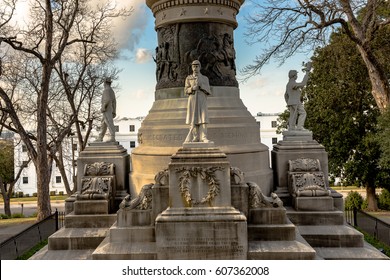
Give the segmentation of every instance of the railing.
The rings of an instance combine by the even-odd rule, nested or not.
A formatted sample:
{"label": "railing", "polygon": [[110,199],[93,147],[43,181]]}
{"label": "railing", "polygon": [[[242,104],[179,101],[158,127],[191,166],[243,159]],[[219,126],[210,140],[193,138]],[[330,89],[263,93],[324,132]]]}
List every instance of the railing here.
{"label": "railing", "polygon": [[362,211],[357,209],[347,210],[345,212],[346,222],[351,225],[357,227],[363,231],[373,236],[380,241],[390,246],[390,225],[385,222]]}
{"label": "railing", "polygon": [[53,214],[43,220],[38,222],[16,235],[11,237],[0,244],[0,260],[13,260],[19,257],[32,248],[40,242],[47,239],[51,235],[63,226],[64,222],[64,218],[65,214],[56,210]]}

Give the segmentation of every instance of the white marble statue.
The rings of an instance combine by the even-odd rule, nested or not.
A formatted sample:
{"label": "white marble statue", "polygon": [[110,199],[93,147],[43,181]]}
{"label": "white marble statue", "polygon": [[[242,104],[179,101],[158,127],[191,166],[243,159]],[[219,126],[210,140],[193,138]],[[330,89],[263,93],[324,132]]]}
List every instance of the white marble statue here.
{"label": "white marble statue", "polygon": [[200,61],[196,60],[192,62],[192,66],[193,74],[186,77],[184,92],[189,96],[187,109],[186,124],[190,124],[190,129],[188,134],[184,142],[210,142],[207,138],[207,123],[209,122],[208,113],[207,102],[207,98],[211,93],[209,82],[208,78],[200,73],[201,66]]}
{"label": "white marble statue", "polygon": [[285,98],[288,108],[290,112],[290,115],[288,123],[288,130],[304,130],[304,124],[306,117],[306,112],[303,105],[302,100],[301,91],[306,85],[308,81],[311,68],[312,67],[311,62],[307,62],[303,71],[306,73],[301,83],[296,81],[299,73],[295,70],[290,70],[288,74],[289,78],[289,81],[286,86]]}
{"label": "white marble statue", "polygon": [[111,86],[112,82],[110,78],[107,78],[104,83],[104,90],[102,95],[101,106],[101,113],[103,114],[103,118],[100,133],[98,137],[97,142],[101,142],[108,128],[110,135],[110,140],[107,142],[115,142],[115,128],[113,120],[116,115],[116,99],[115,94]]}

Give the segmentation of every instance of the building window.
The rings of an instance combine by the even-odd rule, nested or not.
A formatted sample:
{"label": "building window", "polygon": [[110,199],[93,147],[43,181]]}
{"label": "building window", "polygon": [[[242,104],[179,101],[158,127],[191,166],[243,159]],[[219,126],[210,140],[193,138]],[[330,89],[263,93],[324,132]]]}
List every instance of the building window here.
{"label": "building window", "polygon": [[119,126],[117,125],[115,125],[115,132],[119,132]]}
{"label": "building window", "polygon": [[276,128],[277,126],[277,121],[272,121],[271,124],[272,128]]}
{"label": "building window", "polygon": [[61,176],[56,176],[56,183],[61,183],[62,180]]}
{"label": "building window", "polygon": [[276,138],[272,138],[272,144],[277,144],[278,139]]}
{"label": "building window", "polygon": [[136,145],[135,141],[130,141],[130,148],[135,148]]}
{"label": "building window", "polygon": [[22,152],[27,152],[27,146],[23,144],[22,145]]}
{"label": "building window", "polygon": [[135,130],[135,125],[129,125],[129,130],[130,132],[134,132]]}
{"label": "building window", "polygon": [[22,178],[23,184],[28,184],[28,177],[24,177]]}

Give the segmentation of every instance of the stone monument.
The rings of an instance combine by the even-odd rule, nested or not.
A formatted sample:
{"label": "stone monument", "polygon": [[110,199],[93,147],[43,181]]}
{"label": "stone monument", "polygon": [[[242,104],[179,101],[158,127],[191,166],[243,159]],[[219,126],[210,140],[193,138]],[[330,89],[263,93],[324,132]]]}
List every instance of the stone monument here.
{"label": "stone monument", "polygon": [[183,88],[186,79],[192,72],[191,64],[194,60],[198,60],[202,66],[201,73],[208,77],[212,94],[208,99],[208,113],[210,122],[207,127],[208,135],[227,157],[232,166],[240,168],[249,180],[258,183],[267,195],[272,191],[273,179],[272,172],[270,168],[268,148],[260,140],[258,124],[242,102],[236,78],[236,71],[234,41],[233,31],[237,26],[236,16],[244,0],[215,1],[211,0],[176,1],[170,0],[147,0],[146,4],[152,11],[155,18],[155,26],[158,42],[155,55],[157,80],[155,94],[155,100],[152,107],[141,126],[138,137],[139,146],[132,151],[132,169],[130,177],[130,190],[133,197],[137,194],[143,185],[153,182],[155,174],[168,166],[172,156],[182,145],[188,134],[188,127],[185,123],[187,108],[188,98]]}

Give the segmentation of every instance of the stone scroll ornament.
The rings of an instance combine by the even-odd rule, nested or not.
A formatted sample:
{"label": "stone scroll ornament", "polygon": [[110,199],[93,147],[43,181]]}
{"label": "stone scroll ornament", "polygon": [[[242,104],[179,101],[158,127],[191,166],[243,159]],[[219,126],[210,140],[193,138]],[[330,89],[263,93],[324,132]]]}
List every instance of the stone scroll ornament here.
{"label": "stone scroll ornament", "polygon": [[271,197],[267,197],[263,194],[261,189],[256,183],[252,182],[248,182],[247,184],[249,187],[249,208],[251,209],[264,208],[276,208],[283,207],[283,203],[281,199],[275,193],[271,193]]}
{"label": "stone scroll ornament", "polygon": [[299,197],[301,196],[306,197],[330,196],[330,191],[327,187],[325,181],[324,173],[322,172],[320,163],[318,159],[302,158],[294,160],[289,160],[289,181],[288,185],[289,189],[291,195]]}
{"label": "stone scroll ornament", "polygon": [[84,170],[84,175],[81,181],[81,189],[80,193],[75,197],[79,200],[99,200],[108,199],[112,195],[112,191],[114,187],[115,183],[115,166],[113,163],[101,162],[97,162],[90,164],[86,164]]}
{"label": "stone scroll ornament", "polygon": [[230,173],[231,183],[235,185],[239,185],[245,182],[245,179],[244,172],[242,172],[239,168],[235,167],[231,167],[230,169]]}
{"label": "stone scroll ornament", "polygon": [[152,203],[153,197],[152,192],[152,188],[155,184],[147,184],[142,187],[140,192],[138,196],[136,198],[132,199],[131,200],[131,195],[127,195],[120,204],[119,207],[121,209],[127,208],[126,209],[147,210],[152,209]]}
{"label": "stone scroll ornament", "polygon": [[167,168],[160,171],[156,174],[154,178],[155,182],[156,185],[161,186],[168,186],[169,184],[169,170]]}
{"label": "stone scroll ornament", "polygon": [[[187,207],[192,207],[198,205],[202,205],[207,204],[211,206],[214,199],[220,192],[220,186],[219,181],[216,177],[215,172],[219,170],[223,170],[223,167],[210,167],[206,168],[198,167],[187,168],[186,166],[182,168],[176,169],[176,172],[182,174],[179,178],[179,189],[185,205]],[[205,197],[202,198],[198,201],[193,198],[191,194],[191,178],[197,178],[198,176],[207,183],[209,189]]]}

